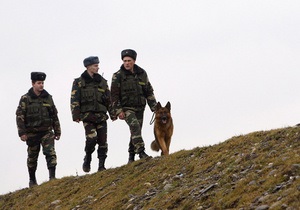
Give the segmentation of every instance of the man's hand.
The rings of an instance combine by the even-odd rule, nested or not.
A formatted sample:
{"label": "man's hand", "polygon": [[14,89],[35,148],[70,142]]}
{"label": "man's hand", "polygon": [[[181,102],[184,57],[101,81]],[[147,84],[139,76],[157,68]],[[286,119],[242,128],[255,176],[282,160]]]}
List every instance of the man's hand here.
{"label": "man's hand", "polygon": [[19,138],[23,141],[27,141],[28,138],[26,134],[23,135]]}
{"label": "man's hand", "polygon": [[119,118],[115,117],[111,117],[112,122],[113,121],[115,121]]}
{"label": "man's hand", "polygon": [[125,113],[122,111],[118,116],[119,119],[124,120],[125,118]]}

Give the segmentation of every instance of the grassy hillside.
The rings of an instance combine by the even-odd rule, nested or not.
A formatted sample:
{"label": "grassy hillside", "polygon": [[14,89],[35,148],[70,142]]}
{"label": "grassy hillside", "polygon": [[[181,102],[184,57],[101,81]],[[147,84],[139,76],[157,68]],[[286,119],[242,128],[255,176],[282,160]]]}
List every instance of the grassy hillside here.
{"label": "grassy hillside", "polygon": [[140,160],[128,165],[88,175],[75,177],[67,177],[47,182],[31,189],[26,188],[15,192],[0,196],[0,209],[128,209],[149,209],[153,210],[164,209],[256,209],[286,209],[291,210],[300,208],[300,127],[290,127],[276,130],[255,132],[246,135],[233,137],[217,145],[199,148],[187,151],[183,150],[166,157],[159,157],[148,160]]}

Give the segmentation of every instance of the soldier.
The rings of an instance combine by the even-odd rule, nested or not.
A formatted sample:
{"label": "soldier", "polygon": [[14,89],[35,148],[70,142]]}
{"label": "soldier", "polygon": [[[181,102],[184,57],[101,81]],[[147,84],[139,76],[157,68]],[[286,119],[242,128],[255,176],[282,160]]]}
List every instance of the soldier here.
{"label": "soldier", "polygon": [[123,64],[117,72],[113,74],[111,86],[112,112],[113,120],[118,119],[125,120],[129,127],[131,135],[129,145],[129,158],[128,163],[134,162],[135,154],[139,154],[139,158],[146,158],[150,157],[145,153],[145,148],[143,139],[141,133],[143,121],[144,110],[147,102],[152,112],[155,112],[156,101],[151,83],[149,81],[146,71],[137,65],[135,63],[137,55],[135,51],[130,49],[126,49],[121,52],[121,59],[123,60]]}
{"label": "soldier", "polygon": [[49,172],[49,180],[55,179],[55,172],[57,163],[57,159],[54,144],[54,139],[59,141],[61,134],[61,130],[56,108],[51,95],[44,89],[44,81],[46,78],[46,74],[42,72],[32,72],[31,74],[32,86],[26,94],[21,97],[16,113],[16,119],[18,130],[18,134],[22,141],[25,141],[28,146],[27,152],[28,152],[27,164],[29,175],[29,188],[37,185],[36,177],[35,173],[37,168],[38,157],[41,145],[43,149],[43,154],[45,155]]}
{"label": "soldier", "polygon": [[92,158],[92,154],[95,150],[96,143],[98,146],[98,150],[97,150],[99,162],[98,171],[105,170],[105,160],[107,156],[108,147],[107,142],[107,123],[108,115],[106,114],[110,106],[110,93],[107,82],[98,72],[99,68],[99,57],[91,56],[84,59],[83,63],[86,69],[81,75],[80,77],[74,80],[71,95],[71,108],[73,121],[78,122],[83,121],[86,139],[85,146],[85,154],[83,166],[83,172],[90,172],[90,165]]}

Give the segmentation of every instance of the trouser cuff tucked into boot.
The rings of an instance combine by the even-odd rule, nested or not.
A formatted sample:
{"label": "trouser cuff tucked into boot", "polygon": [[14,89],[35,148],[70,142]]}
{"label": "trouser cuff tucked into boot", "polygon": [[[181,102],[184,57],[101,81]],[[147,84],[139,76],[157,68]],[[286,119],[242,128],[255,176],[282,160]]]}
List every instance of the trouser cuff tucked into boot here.
{"label": "trouser cuff tucked into boot", "polygon": [[56,179],[55,175],[56,167],[52,167],[50,168],[49,169],[49,180],[51,180]]}
{"label": "trouser cuff tucked into boot", "polygon": [[129,153],[129,155],[128,164],[134,162],[135,160],[135,153]]}
{"label": "trouser cuff tucked into boot", "polygon": [[38,185],[36,179],[36,174],[35,176],[36,169],[28,169],[29,175],[29,186],[30,188],[34,186]]}
{"label": "trouser cuff tucked into boot", "polygon": [[82,167],[84,172],[89,172],[91,167],[90,168],[91,159],[91,155],[87,154],[84,158],[84,160],[83,167]]}
{"label": "trouser cuff tucked into boot", "polygon": [[106,156],[100,156],[99,159],[99,164],[98,171],[101,171],[106,170],[105,166],[105,162]]}

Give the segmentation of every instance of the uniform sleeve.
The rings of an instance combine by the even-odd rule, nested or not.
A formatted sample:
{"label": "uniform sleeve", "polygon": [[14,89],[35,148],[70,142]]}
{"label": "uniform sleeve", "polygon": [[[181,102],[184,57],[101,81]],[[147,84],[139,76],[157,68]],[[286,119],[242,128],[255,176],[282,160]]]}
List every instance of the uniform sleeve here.
{"label": "uniform sleeve", "polygon": [[154,90],[149,80],[148,75],[147,77],[146,86],[145,95],[147,102],[147,103],[153,113],[155,110],[155,109],[157,102],[154,94]]}
{"label": "uniform sleeve", "polygon": [[72,117],[73,121],[80,120],[80,96],[81,98],[80,91],[81,84],[79,80],[80,79],[75,79],[72,86],[71,97],[70,104],[72,115]]}
{"label": "uniform sleeve", "polygon": [[19,102],[19,104],[16,111],[16,121],[18,132],[19,137],[20,137],[25,134],[26,134],[25,120],[26,112],[26,103],[27,99],[26,96],[22,96]]}
{"label": "uniform sleeve", "polygon": [[58,116],[58,112],[56,106],[54,104],[53,98],[52,100],[51,98],[53,106],[52,107],[52,117],[51,115],[53,122],[53,124],[52,124],[54,132],[56,136],[60,136],[61,134],[61,129],[59,120]]}
{"label": "uniform sleeve", "polygon": [[105,105],[108,111],[109,115],[111,119],[116,119],[113,117],[115,117],[113,112],[112,111],[111,95],[111,92],[107,86],[107,88],[105,92]]}
{"label": "uniform sleeve", "polygon": [[111,112],[110,114],[112,119],[116,119],[118,115],[122,112],[122,107],[120,101],[120,75],[118,72],[113,74],[111,85]]}

